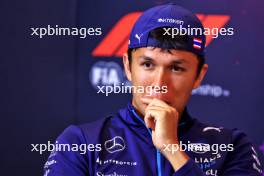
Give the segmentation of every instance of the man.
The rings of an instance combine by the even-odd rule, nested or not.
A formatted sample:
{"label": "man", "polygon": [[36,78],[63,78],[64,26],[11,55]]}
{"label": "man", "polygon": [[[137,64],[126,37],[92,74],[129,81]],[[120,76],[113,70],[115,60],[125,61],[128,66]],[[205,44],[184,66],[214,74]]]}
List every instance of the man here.
{"label": "man", "polygon": [[[44,167],[45,175],[54,176],[114,175],[118,176],[131,175],[135,176],[142,175],[146,176],[151,175],[166,176],[170,175],[181,176],[221,175],[228,176],[238,175],[243,176],[254,176],[262,174],[256,152],[246,136],[238,130],[231,130],[203,124],[189,115],[186,109],[186,105],[191,95],[192,90],[199,87],[206,73],[208,66],[204,61],[205,36],[203,26],[197,17],[187,10],[173,4],[169,4],[152,8],[144,12],[135,24],[131,32],[128,51],[123,57],[124,68],[128,79],[134,87],[150,87],[152,91],[143,92],[133,91],[132,101],[125,109],[121,109],[116,115],[91,123],[78,126],[69,126],[58,138],[56,144],[67,144],[73,148],[63,151],[57,149],[53,151]],[[174,30],[187,27],[198,28],[203,32],[195,34],[176,35]],[[83,154],[73,149],[74,144],[81,146],[88,146]]]}

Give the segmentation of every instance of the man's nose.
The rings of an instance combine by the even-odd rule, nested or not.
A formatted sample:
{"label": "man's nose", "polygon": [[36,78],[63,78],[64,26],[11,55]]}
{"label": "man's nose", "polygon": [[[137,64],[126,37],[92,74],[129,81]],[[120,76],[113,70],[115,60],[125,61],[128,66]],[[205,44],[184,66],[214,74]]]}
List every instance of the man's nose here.
{"label": "man's nose", "polygon": [[155,75],[154,76],[152,84],[153,88],[154,86],[162,88],[161,87],[163,86],[167,86],[167,82],[168,80],[167,76],[168,76],[163,68],[161,68],[157,70]]}
{"label": "man's nose", "polygon": [[165,85],[167,90],[168,86],[168,76],[165,71],[165,70],[161,68],[162,69],[157,70],[157,72],[154,76],[153,81],[151,87],[152,85],[152,89],[151,94],[150,96],[154,98],[163,99],[165,96],[164,87]]}

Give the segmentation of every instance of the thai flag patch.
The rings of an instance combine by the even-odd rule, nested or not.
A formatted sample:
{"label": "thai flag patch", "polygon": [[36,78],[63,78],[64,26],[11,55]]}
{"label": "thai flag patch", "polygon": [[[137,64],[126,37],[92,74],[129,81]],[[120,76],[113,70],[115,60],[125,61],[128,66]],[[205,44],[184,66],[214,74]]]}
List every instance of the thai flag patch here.
{"label": "thai flag patch", "polygon": [[201,39],[195,38],[193,40],[193,47],[197,49],[201,49],[202,41]]}

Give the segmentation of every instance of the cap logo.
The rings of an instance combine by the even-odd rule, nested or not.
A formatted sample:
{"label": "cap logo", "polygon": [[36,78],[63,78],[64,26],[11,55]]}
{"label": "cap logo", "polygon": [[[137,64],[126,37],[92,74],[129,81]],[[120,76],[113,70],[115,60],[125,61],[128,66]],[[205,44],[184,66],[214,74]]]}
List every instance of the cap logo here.
{"label": "cap logo", "polygon": [[162,23],[173,23],[183,25],[184,23],[184,21],[176,19],[168,18],[159,18],[157,21],[157,22]]}
{"label": "cap logo", "polygon": [[140,45],[140,40],[143,34],[140,35],[136,34],[135,33],[135,38],[137,38]]}

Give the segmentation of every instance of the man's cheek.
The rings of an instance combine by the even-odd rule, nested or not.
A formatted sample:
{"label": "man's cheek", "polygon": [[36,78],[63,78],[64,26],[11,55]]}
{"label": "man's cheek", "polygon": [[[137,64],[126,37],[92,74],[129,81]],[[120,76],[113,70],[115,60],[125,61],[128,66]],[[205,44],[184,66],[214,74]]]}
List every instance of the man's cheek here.
{"label": "man's cheek", "polygon": [[147,108],[147,104],[146,104],[141,101],[141,97],[144,97],[142,96],[137,96],[137,101],[136,99],[138,106],[139,104],[139,109],[142,114],[145,115],[145,109]]}
{"label": "man's cheek", "polygon": [[185,94],[189,94],[189,91],[190,93],[193,87],[194,81],[190,80],[187,78],[185,79],[179,79],[172,82],[175,83],[171,86],[169,91],[172,91],[179,95],[180,94],[184,95]]}
{"label": "man's cheek", "polygon": [[183,109],[186,105],[191,95],[189,90],[187,90],[187,88],[183,90],[178,90],[180,91],[176,92],[175,97],[175,103],[177,107],[179,110]]}

